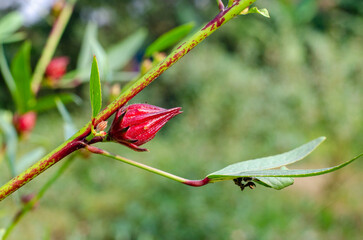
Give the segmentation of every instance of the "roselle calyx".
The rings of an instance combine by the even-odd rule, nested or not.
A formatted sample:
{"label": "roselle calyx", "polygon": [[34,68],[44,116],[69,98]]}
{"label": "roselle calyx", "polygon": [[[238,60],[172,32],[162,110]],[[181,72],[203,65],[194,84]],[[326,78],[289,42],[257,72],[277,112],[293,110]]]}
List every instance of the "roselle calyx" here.
{"label": "roselle calyx", "polygon": [[23,135],[27,135],[31,132],[35,125],[37,116],[35,112],[31,111],[28,112],[23,114],[21,114],[15,113],[13,117],[13,124],[18,134]]}
{"label": "roselle calyx", "polygon": [[170,109],[166,109],[148,104],[134,104],[121,108],[117,111],[109,132],[109,139],[122,144],[136,151],[147,151],[147,149],[138,147],[154,138],[157,132],[173,117],[181,113],[180,107]]}
{"label": "roselle calyx", "polygon": [[46,69],[45,74],[47,77],[49,84],[52,85],[56,84],[65,74],[67,70],[67,67],[69,63],[69,58],[65,56],[61,56],[63,57],[58,57],[51,60]]}

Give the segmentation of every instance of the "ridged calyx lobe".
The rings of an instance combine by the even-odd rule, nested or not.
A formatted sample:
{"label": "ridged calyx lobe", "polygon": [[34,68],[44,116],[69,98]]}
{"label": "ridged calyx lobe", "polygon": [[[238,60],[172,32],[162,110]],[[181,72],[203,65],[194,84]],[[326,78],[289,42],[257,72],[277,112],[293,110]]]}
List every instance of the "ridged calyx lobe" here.
{"label": "ridged calyx lobe", "polygon": [[144,148],[138,148],[143,144],[149,141],[154,138],[157,132],[172,118],[177,115],[181,113],[180,107],[170,109],[166,109],[159,107],[147,104],[133,104],[128,106],[120,108],[117,112],[110,129],[109,134],[109,138],[114,141],[118,142],[136,151],[148,151]]}

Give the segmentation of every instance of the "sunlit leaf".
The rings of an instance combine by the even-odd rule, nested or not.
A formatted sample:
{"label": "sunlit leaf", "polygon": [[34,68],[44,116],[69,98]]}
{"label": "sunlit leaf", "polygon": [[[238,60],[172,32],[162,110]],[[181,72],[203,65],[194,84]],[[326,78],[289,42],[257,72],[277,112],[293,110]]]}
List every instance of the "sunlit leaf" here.
{"label": "sunlit leaf", "polygon": [[146,49],[145,56],[148,57],[152,55],[153,53],[163,51],[177,43],[190,33],[189,32],[193,29],[193,28],[195,24],[192,22],[177,27],[169,31],[158,38]]}
{"label": "sunlit leaf", "polygon": [[102,106],[101,84],[100,81],[99,71],[96,57],[94,55],[92,66],[90,80],[90,96],[92,111],[92,118],[95,118],[100,111]]}

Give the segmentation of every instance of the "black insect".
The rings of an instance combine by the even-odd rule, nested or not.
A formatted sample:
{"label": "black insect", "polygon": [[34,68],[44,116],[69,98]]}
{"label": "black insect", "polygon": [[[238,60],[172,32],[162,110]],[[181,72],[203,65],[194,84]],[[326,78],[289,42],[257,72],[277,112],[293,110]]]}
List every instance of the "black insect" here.
{"label": "black insect", "polygon": [[233,179],[234,183],[238,186],[240,187],[241,191],[243,191],[245,187],[249,187],[250,189],[254,189],[256,187],[255,183],[251,182],[255,179],[254,178],[248,177],[238,177],[240,178]]}

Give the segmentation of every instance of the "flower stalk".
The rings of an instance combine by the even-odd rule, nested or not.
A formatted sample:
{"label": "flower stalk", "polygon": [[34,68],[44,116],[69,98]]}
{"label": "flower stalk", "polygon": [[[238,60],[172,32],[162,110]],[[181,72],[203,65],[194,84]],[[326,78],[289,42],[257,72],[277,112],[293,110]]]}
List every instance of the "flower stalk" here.
{"label": "flower stalk", "polygon": [[[106,120],[120,108],[157,78],[201,42],[223,25],[239,14],[244,9],[252,4],[256,0],[236,0],[231,7],[227,8],[221,12],[212,20],[172,52],[166,58],[128,88],[123,90],[118,98],[97,115],[94,121],[94,126],[96,126],[101,122]],[[91,128],[92,122],[90,121],[69,139],[28,169],[11,180],[0,188],[0,201],[4,199],[12,193],[56,163],[73,152],[77,150],[85,147],[86,138],[91,132]],[[48,56],[44,62],[48,63],[51,57]],[[43,74],[47,65],[48,64],[44,64]],[[39,79],[34,86],[37,87],[39,83]],[[193,186],[194,182],[192,181],[189,185]],[[199,183],[195,185],[202,184],[203,183]]]}
{"label": "flower stalk", "polygon": [[92,153],[97,154],[111,158],[122,162],[133,166],[153,173],[170,179],[187,185],[197,187],[205,185],[209,183],[209,179],[207,178],[200,180],[190,180],[164,171],[135,161],[126,158],[115,154],[109,153],[109,152],[99,148],[92,146],[88,145],[87,144],[86,149]]}

